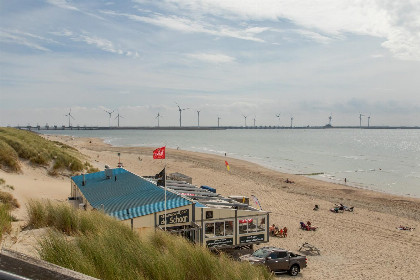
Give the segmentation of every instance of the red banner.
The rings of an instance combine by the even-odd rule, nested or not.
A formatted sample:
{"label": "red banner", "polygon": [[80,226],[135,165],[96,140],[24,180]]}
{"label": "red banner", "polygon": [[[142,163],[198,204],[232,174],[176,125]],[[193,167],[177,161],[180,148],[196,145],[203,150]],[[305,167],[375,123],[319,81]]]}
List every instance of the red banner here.
{"label": "red banner", "polygon": [[248,223],[252,223],[253,221],[253,219],[251,218],[249,219],[240,219],[239,222],[241,224]]}
{"label": "red banner", "polygon": [[165,147],[160,147],[162,148],[158,148],[153,151],[153,159],[165,159]]}

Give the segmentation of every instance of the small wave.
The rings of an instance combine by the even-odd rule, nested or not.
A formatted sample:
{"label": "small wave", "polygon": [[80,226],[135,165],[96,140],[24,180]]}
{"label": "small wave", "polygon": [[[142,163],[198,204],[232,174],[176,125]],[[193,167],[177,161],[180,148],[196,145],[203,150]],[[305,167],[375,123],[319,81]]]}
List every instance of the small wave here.
{"label": "small wave", "polygon": [[358,160],[359,158],[359,156],[342,156],[343,158],[350,159]]}

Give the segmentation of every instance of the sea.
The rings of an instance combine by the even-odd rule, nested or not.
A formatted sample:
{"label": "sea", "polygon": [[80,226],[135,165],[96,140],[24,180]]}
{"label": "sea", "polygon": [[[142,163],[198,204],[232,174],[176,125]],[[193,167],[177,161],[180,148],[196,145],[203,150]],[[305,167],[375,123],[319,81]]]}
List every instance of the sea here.
{"label": "sea", "polygon": [[[39,131],[45,134],[60,134],[78,137],[97,137],[114,146],[137,147],[164,147],[219,155],[236,158],[256,163],[271,169],[287,173],[298,174],[325,181],[330,181],[355,187],[387,193],[420,198],[420,129],[229,129],[225,130],[50,130]],[[171,157],[169,152],[166,157]],[[230,168],[235,169],[231,164]]]}

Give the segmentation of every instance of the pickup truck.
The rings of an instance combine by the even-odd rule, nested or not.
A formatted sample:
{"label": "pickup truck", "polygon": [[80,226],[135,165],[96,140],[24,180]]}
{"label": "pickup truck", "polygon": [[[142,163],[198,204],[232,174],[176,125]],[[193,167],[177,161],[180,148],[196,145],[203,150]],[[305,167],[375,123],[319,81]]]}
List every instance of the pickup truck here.
{"label": "pickup truck", "polygon": [[271,271],[275,273],[280,272],[288,272],[292,276],[297,276],[301,269],[307,267],[307,257],[303,256],[290,252],[284,249],[273,247],[264,247],[257,250],[251,255],[245,255],[240,257],[240,261],[247,261],[253,264],[259,264],[267,266]]}

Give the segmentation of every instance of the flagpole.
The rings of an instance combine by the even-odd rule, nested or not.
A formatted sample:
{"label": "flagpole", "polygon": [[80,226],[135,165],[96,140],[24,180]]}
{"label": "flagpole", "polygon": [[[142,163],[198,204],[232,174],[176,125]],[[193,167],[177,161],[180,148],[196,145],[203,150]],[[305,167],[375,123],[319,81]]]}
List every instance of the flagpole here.
{"label": "flagpole", "polygon": [[165,159],[164,176],[163,181],[164,179],[164,189],[165,197],[164,216],[165,224],[164,229],[166,232],[167,218],[167,196],[166,179],[166,159]]}
{"label": "flagpole", "polygon": [[164,184],[165,200],[165,208],[164,206],[165,211],[164,215],[165,219],[165,226],[164,230],[166,231],[167,223],[167,195],[166,178],[166,144],[165,147],[165,155],[164,160],[165,164],[164,169]]}

